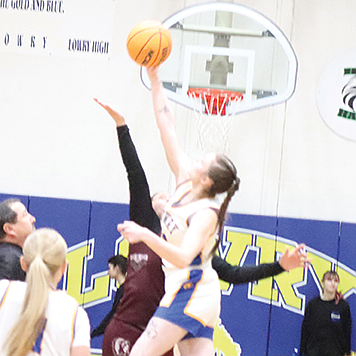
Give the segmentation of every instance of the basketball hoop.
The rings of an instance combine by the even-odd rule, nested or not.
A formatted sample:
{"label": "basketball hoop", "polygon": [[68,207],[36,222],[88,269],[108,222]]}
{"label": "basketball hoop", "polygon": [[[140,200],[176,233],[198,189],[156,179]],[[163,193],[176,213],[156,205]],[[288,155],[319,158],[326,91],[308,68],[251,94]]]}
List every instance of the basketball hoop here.
{"label": "basketball hoop", "polygon": [[189,88],[187,95],[198,105],[194,105],[194,111],[196,115],[198,124],[198,141],[203,151],[208,152],[220,152],[225,153],[228,149],[228,134],[232,116],[228,112],[229,105],[243,100],[243,93],[219,89],[203,88]]}

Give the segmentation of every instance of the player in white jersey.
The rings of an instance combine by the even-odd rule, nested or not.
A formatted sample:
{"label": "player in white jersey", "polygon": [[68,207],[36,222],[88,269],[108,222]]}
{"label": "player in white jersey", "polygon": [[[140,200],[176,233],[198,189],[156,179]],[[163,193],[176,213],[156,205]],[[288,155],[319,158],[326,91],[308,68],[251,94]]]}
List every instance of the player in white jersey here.
{"label": "player in white jersey", "polygon": [[[155,315],[178,325],[187,330],[189,334],[187,337],[195,337],[199,336],[207,338],[212,338],[214,327],[220,312],[220,290],[216,272],[212,268],[211,262],[212,254],[211,254],[216,242],[217,232],[216,228],[208,238],[203,249],[186,268],[177,268],[167,260],[163,260],[163,268],[166,276],[165,290],[165,294]],[[189,221],[195,214],[203,209],[211,209],[217,213],[219,209],[219,205],[214,199],[208,198],[198,200],[188,204],[179,205],[182,198],[191,190],[192,186],[191,181],[187,181],[178,187],[173,197],[168,203],[166,207],[161,221],[162,229],[162,237],[170,243],[176,246],[181,246],[186,232],[189,227]]]}
{"label": "player in white jersey", "polygon": [[22,266],[27,272],[26,282],[4,280],[0,281],[0,356],[42,355],[47,356],[90,356],[90,326],[87,314],[78,304],[75,299],[68,295],[63,291],[55,290],[66,268],[66,256],[67,246],[62,236],[52,229],[38,229],[29,235],[25,242],[23,250],[24,254],[20,261]]}
{"label": "player in white jersey", "polygon": [[[214,354],[212,337],[214,327],[219,315],[220,305],[220,288],[216,272],[212,269],[211,260],[219,241],[216,237],[221,233],[228,204],[239,186],[240,181],[234,164],[224,155],[212,153],[205,155],[202,159],[192,162],[179,146],[175,130],[174,117],[168,105],[168,101],[158,76],[158,68],[146,68],[150,79],[154,111],[168,163],[175,177],[177,189],[173,197],[167,204],[162,221],[162,238],[130,221],[118,225],[119,232],[131,243],[144,242],[163,259],[166,278],[165,293],[159,307],[144,332],[135,344],[130,354],[132,356],[154,356],[163,353],[177,343],[181,354],[187,356],[206,356]],[[215,199],[219,193],[227,193],[221,207]]]}

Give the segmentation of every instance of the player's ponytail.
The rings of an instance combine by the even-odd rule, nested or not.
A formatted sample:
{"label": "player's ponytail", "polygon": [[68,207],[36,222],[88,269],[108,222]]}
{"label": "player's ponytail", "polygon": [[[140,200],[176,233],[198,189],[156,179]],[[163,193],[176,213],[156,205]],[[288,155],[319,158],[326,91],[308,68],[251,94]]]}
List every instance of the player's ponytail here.
{"label": "player's ponytail", "polygon": [[39,335],[44,327],[46,322],[46,318],[45,314],[47,307],[50,288],[55,289],[59,272],[66,259],[67,246],[61,235],[52,229],[43,228],[35,231],[28,236],[23,246],[24,260],[27,267],[27,273],[26,280],[27,286],[21,313],[19,319],[10,331],[5,342],[4,348],[7,356],[21,356],[26,355],[31,352]]}
{"label": "player's ponytail", "polygon": [[219,238],[214,247],[212,253],[216,253],[215,252],[219,244],[222,231],[228,206],[232,198],[235,193],[239,188],[240,183],[240,179],[237,175],[237,170],[235,166],[231,160],[226,156],[222,154],[217,154],[216,157],[215,162],[213,162],[209,168],[208,175],[213,182],[208,193],[209,196],[214,197],[218,194],[227,192],[225,198],[221,206],[218,215],[218,236]]}

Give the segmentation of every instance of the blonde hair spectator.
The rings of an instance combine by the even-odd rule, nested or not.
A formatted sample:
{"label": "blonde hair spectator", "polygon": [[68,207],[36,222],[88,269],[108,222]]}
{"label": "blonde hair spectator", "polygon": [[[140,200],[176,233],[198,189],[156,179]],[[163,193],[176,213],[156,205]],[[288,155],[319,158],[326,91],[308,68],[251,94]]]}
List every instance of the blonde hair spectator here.
{"label": "blonde hair spectator", "polygon": [[[35,231],[28,236],[23,247],[23,255],[20,261],[22,267],[27,273],[25,286],[23,286],[24,282],[10,282],[3,297],[1,294],[2,289],[0,284],[0,299],[4,298],[4,303],[1,307],[6,307],[7,298],[9,293],[14,289],[25,290],[22,300],[22,306],[20,314],[16,321],[12,323],[2,346],[7,355],[16,356],[28,355],[34,351],[34,346],[39,338],[42,340],[41,332],[46,333],[48,320],[52,316],[47,314],[47,310],[51,292],[55,292],[57,285],[61,279],[66,269],[66,264],[67,244],[61,235],[53,229],[43,228]],[[76,302],[64,292],[59,291],[55,293],[55,298],[65,299],[65,302],[75,306],[72,315],[76,315],[78,307]],[[89,355],[89,335],[86,346],[81,355]],[[66,324],[68,330],[72,328],[71,322],[74,318],[71,316]],[[84,325],[87,322],[87,332],[89,332],[89,323],[85,311]],[[75,355],[75,350],[69,353],[67,355]],[[68,335],[73,334],[72,330]],[[72,340],[65,340],[70,343]],[[60,304],[57,308],[61,308]]]}

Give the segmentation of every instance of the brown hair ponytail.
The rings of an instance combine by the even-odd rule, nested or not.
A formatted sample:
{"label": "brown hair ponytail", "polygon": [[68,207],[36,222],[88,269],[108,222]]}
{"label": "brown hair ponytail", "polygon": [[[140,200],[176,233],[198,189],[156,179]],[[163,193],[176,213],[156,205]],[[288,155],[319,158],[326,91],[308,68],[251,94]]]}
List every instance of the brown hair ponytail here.
{"label": "brown hair ponytail", "polygon": [[220,207],[218,214],[218,239],[212,251],[214,254],[220,242],[220,241],[226,214],[228,206],[232,198],[235,193],[239,188],[240,183],[240,179],[237,175],[237,170],[235,166],[231,160],[226,156],[222,154],[217,154],[216,157],[215,162],[213,162],[209,168],[208,175],[213,182],[208,192],[209,197],[214,197],[218,194],[223,193],[227,193],[225,198],[223,202]]}

